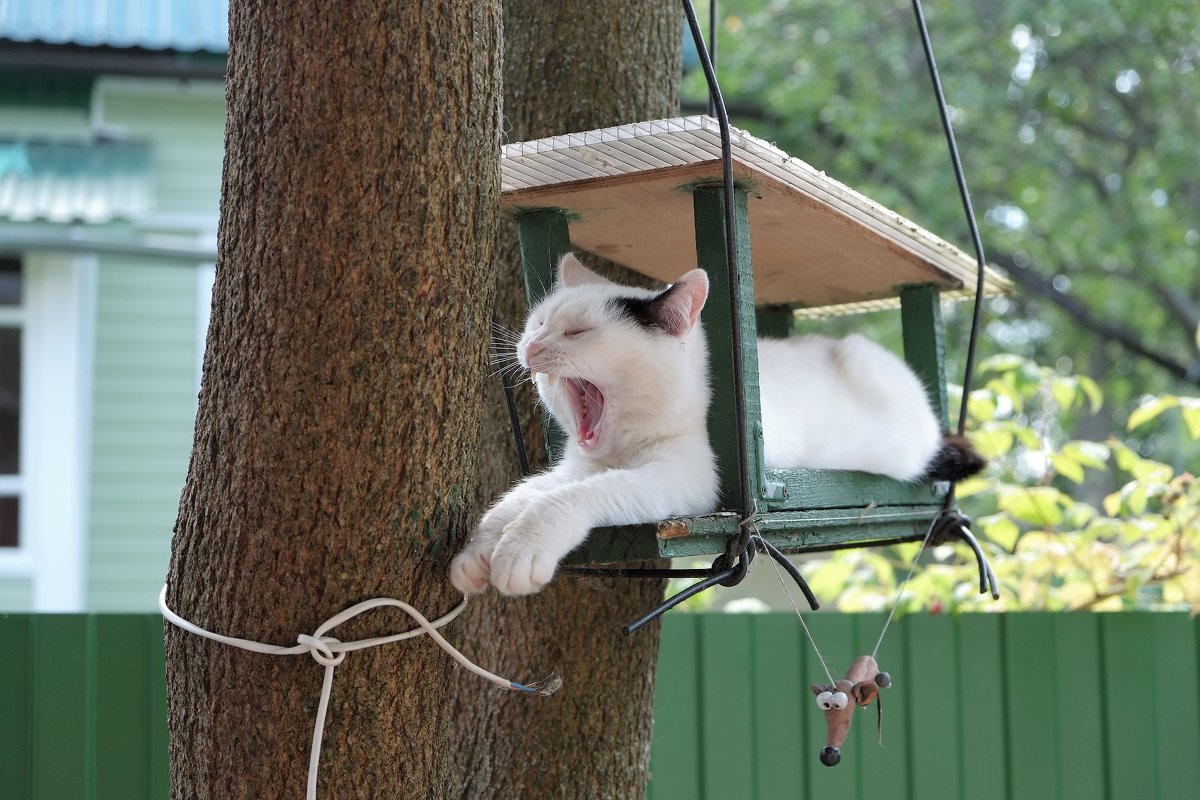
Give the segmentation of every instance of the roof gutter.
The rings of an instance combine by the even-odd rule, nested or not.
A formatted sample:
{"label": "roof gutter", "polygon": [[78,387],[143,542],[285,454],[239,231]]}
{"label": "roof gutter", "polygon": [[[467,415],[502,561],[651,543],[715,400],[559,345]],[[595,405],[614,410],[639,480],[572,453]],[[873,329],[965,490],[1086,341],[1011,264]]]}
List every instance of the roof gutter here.
{"label": "roof gutter", "polygon": [[216,259],[216,248],[198,244],[194,245],[156,242],[142,238],[118,238],[77,235],[74,231],[58,235],[48,232],[4,232],[0,228],[0,252],[45,251],[129,255],[189,264],[214,263]]}
{"label": "roof gutter", "polygon": [[103,74],[192,79],[224,80],[226,72],[226,57],[223,53],[202,52],[157,51],[138,48],[87,47],[75,45],[53,45],[4,41],[0,47],[0,70],[24,71],[42,74]]}

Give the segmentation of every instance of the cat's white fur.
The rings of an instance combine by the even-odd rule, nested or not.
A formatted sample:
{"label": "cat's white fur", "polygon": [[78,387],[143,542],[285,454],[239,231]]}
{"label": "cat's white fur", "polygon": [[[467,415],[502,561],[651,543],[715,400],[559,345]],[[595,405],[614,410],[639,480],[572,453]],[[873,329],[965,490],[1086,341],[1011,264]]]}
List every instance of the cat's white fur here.
{"label": "cat's white fur", "polygon": [[[563,457],[550,471],[529,477],[510,490],[484,515],[472,540],[451,564],[451,581],[462,592],[480,592],[490,583],[505,594],[531,594],[549,582],[563,556],[583,542],[592,527],[656,521],[670,516],[709,513],[716,505],[717,475],[705,425],[710,398],[705,335],[697,320],[709,292],[707,276],[699,269],[685,274],[654,308],[661,327],[651,328],[613,309],[613,298],[653,299],[661,293],[620,286],[593,274],[569,254],[561,262],[556,286],[531,313],[516,351],[522,365],[535,372],[538,394],[568,436]],[[941,433],[921,382],[899,358],[859,335],[840,340],[810,336],[758,341],[762,417],[768,466],[864,470],[908,481],[920,476],[940,446]],[[585,379],[603,393],[603,411],[598,425],[569,401],[572,391],[581,396],[571,379]]]}

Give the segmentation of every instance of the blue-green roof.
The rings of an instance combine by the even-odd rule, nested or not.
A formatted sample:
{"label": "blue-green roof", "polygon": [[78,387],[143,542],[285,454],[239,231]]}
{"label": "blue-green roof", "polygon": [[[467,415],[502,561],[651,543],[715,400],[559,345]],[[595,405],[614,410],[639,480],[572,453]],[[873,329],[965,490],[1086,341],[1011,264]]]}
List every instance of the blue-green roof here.
{"label": "blue-green roof", "polygon": [[228,48],[227,20],[228,16],[228,0],[0,0],[0,40],[95,47],[134,48],[191,52],[225,53]]}
{"label": "blue-green roof", "polygon": [[153,202],[148,143],[99,139],[88,142],[0,140],[0,221],[16,222],[103,223],[118,220],[136,220],[149,212]]}

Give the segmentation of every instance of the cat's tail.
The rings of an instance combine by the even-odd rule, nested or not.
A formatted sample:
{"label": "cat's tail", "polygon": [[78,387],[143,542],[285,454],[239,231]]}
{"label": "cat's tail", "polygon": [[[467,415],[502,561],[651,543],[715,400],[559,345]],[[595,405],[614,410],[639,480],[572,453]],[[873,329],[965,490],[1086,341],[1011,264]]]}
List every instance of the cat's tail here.
{"label": "cat's tail", "polygon": [[924,479],[934,481],[958,481],[980,472],[988,462],[965,437],[951,434],[944,434],[941,446],[926,468]]}

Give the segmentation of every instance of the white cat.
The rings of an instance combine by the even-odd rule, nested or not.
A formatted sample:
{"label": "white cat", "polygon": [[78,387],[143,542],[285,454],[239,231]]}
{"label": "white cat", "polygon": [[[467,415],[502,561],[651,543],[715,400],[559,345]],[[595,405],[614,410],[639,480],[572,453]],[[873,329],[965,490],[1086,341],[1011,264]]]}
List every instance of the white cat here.
{"label": "white cat", "polygon": [[[480,592],[490,582],[505,595],[534,593],[550,581],[561,558],[583,542],[592,527],[650,522],[671,516],[709,513],[717,503],[717,474],[705,424],[710,398],[705,335],[697,321],[708,295],[708,278],[702,270],[691,270],[666,290],[655,291],[619,286],[587,270],[572,254],[561,259],[555,288],[532,310],[516,350],[520,363],[534,373],[538,394],[568,436],[562,460],[549,471],[527,478],[508,492],[484,515],[472,540],[451,564],[451,581],[461,592]],[[906,481],[922,478],[956,479],[979,470],[984,463],[963,440],[942,435],[922,383],[903,361],[867,339],[855,335],[842,340],[808,336],[758,341],[765,454],[769,468],[805,467],[869,471]]]}

